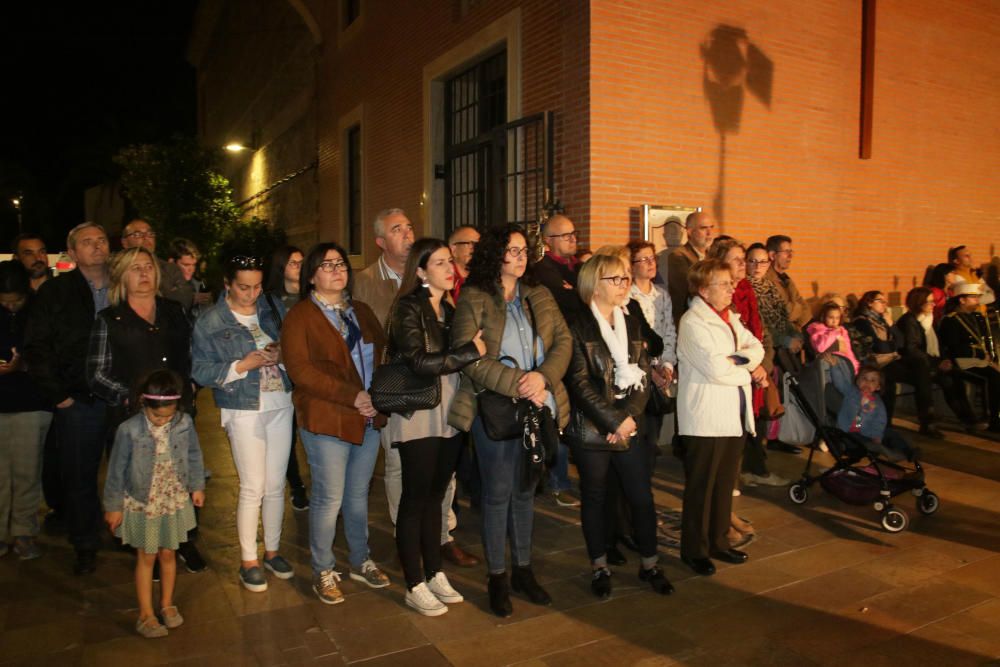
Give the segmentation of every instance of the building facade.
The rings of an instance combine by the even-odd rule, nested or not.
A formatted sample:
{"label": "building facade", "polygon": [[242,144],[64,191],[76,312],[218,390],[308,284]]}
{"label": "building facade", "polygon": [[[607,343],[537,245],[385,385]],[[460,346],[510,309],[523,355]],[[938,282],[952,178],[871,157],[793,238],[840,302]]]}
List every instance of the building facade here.
{"label": "building facade", "polygon": [[749,242],[780,232],[794,237],[796,254],[792,270],[806,296],[877,288],[903,294],[955,244],[968,243],[978,261],[990,259],[1000,227],[1000,134],[995,130],[1000,99],[1000,6],[989,0],[880,0],[875,13],[871,158],[860,159],[863,2],[760,0],[707,3],[690,0],[427,0],[416,2],[382,0],[210,0],[201,6],[191,50],[199,72],[201,140],[221,144],[238,135],[256,137],[256,151],[232,167],[239,199],[259,214],[287,227],[293,240],[335,239],[346,246],[359,266],[375,258],[370,221],[382,207],[404,207],[423,234],[441,235],[457,224],[536,219],[548,207],[561,206],[582,232],[582,243],[594,247],[641,236],[638,212],[642,204],[704,207],[714,211],[724,232]]}

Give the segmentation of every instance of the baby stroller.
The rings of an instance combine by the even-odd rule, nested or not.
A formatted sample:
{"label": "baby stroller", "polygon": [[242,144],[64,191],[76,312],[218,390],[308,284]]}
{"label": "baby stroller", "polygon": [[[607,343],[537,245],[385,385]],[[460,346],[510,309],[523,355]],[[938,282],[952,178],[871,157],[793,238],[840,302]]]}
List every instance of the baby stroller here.
{"label": "baby stroller", "polygon": [[[939,509],[939,497],[927,488],[924,481],[924,472],[916,456],[912,456],[912,468],[902,465],[905,456],[873,443],[852,433],[846,433],[820,420],[812,406],[806,398],[798,381],[792,377],[788,386],[795,404],[816,428],[816,441],[810,451],[801,479],[790,486],[788,492],[790,500],[799,506],[808,501],[809,487],[817,481],[829,493],[846,503],[856,505],[871,504],[881,516],[881,525],[887,532],[896,533],[905,529],[909,523],[907,513],[892,504],[892,498],[909,491],[917,498],[917,510],[926,515],[933,515]],[[826,442],[830,453],[835,459],[834,466],[815,476],[810,476],[809,471],[820,437]]]}

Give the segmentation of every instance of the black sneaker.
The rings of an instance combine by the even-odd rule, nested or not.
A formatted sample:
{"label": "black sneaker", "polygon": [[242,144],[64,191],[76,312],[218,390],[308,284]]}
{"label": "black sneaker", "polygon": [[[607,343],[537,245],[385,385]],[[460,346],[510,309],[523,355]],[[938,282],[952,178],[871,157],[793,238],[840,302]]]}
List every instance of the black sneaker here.
{"label": "black sneaker", "polygon": [[191,573],[197,573],[206,569],[207,565],[202,557],[193,543],[191,541],[180,544],[177,550],[177,555],[185,566],[186,570]]}
{"label": "black sneaker", "polygon": [[292,489],[291,494],[291,503],[294,511],[307,511],[310,505],[306,490],[304,487],[301,487]]}
{"label": "black sneaker", "polygon": [[596,597],[604,599],[609,597],[611,593],[611,572],[607,567],[602,567],[592,571],[591,590]]}

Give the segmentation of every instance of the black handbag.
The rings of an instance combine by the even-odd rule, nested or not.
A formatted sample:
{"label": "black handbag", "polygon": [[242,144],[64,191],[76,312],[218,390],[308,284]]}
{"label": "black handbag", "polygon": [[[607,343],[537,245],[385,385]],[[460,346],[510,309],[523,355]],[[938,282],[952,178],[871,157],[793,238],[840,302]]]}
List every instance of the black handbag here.
{"label": "black handbag", "polygon": [[[435,408],[441,402],[441,388],[439,375],[428,376],[415,374],[407,363],[398,355],[390,362],[386,363],[385,358],[388,345],[382,351],[382,363],[374,370],[369,392],[374,406],[379,412],[386,414],[399,414],[408,419],[415,411]],[[430,352],[429,340],[425,323],[421,312],[421,323],[424,331],[425,351]],[[391,341],[391,319],[388,335]]]}
{"label": "black handbag", "polygon": [[[483,389],[477,395],[478,413],[487,436],[492,440],[497,441],[509,440],[519,437],[523,431],[523,425],[519,408],[520,399],[516,397],[509,397],[491,390]],[[497,361],[509,360],[517,368],[516,360],[508,356],[502,356]]]}

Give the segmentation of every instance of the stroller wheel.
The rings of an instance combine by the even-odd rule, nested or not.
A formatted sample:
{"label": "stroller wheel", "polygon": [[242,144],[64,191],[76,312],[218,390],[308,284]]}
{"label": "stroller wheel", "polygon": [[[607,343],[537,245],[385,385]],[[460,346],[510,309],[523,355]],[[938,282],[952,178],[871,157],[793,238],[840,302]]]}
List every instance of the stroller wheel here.
{"label": "stroller wheel", "polygon": [[903,511],[895,508],[889,508],[882,516],[881,522],[884,529],[891,533],[898,533],[905,529],[908,523],[908,517]]}
{"label": "stroller wheel", "polygon": [[789,487],[788,494],[791,501],[795,504],[802,505],[808,500],[808,489],[802,483],[795,483]]}
{"label": "stroller wheel", "polygon": [[920,512],[925,515],[933,515],[939,508],[940,501],[938,496],[931,491],[925,490],[918,500],[917,507]]}

